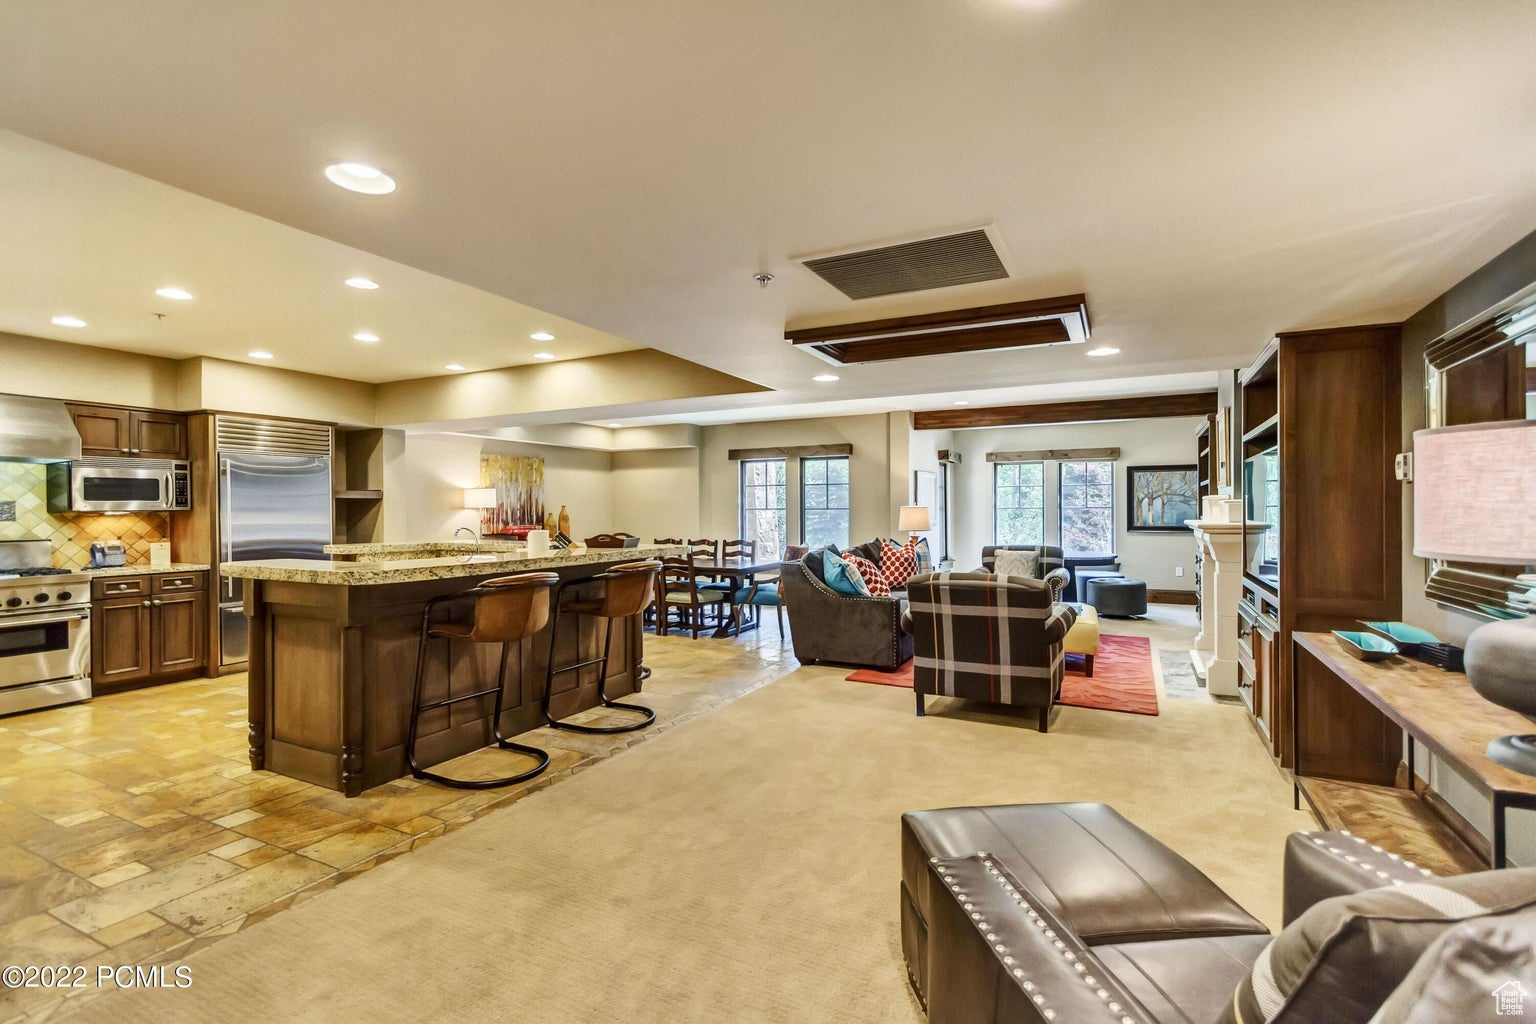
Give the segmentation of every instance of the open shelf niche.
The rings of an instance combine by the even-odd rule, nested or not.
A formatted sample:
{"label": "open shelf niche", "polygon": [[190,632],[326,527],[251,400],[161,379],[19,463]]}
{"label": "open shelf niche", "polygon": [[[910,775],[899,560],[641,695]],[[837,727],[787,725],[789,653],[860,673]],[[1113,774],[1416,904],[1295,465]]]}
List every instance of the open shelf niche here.
{"label": "open shelf niche", "polygon": [[338,427],[333,465],[334,504],[333,539],[335,543],[377,543],[383,540],[383,430],[374,428],[348,429]]}

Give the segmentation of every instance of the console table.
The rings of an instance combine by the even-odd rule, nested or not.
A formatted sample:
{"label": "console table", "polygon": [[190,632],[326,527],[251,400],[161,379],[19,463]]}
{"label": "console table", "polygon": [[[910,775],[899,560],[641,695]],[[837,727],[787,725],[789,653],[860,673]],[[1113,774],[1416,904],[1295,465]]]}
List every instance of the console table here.
{"label": "console table", "polygon": [[[1294,633],[1294,693],[1292,727],[1296,808],[1303,797],[1329,828],[1344,827],[1373,842],[1389,842],[1416,861],[1442,872],[1506,866],[1506,812],[1510,807],[1536,809],[1536,778],[1512,771],[1486,758],[1487,741],[1500,735],[1530,732],[1530,722],[1519,714],[1489,702],[1474,691],[1463,673],[1448,672],[1403,656],[1368,664],[1350,656],[1331,633]],[[1415,746],[1421,745],[1492,803],[1491,847],[1432,790],[1419,791],[1414,773]],[[1406,735],[1407,779],[1398,779]],[[1405,832],[1412,840],[1412,854],[1402,848]]]}

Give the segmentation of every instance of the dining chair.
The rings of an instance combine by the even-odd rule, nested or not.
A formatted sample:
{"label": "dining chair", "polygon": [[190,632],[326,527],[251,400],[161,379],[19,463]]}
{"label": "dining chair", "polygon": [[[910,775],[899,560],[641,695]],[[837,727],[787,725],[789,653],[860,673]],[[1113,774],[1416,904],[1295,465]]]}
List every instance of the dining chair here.
{"label": "dining chair", "polygon": [[666,636],[670,627],[670,614],[675,609],[678,613],[680,627],[689,629],[696,640],[705,627],[704,616],[706,609],[713,608],[718,616],[732,595],[724,592],[707,590],[700,587],[691,557],[672,556],[662,559],[661,584],[656,597],[656,611],[657,631]]}
{"label": "dining chair", "polygon": [[658,545],[681,546],[685,544],[684,538],[653,538],[653,544]]}
{"label": "dining chair", "polygon": [[720,541],[707,539],[689,539],[687,545],[691,556],[697,558],[708,558],[713,559],[719,557]]}
{"label": "dining chair", "polygon": [[755,557],[756,541],[740,539],[722,541],[722,558],[743,558],[750,560]]}

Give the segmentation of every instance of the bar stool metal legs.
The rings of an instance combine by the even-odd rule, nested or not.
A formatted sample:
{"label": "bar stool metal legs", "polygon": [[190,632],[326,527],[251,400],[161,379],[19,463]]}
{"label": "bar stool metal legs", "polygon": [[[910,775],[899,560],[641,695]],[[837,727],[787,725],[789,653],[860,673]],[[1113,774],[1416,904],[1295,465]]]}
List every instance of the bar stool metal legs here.
{"label": "bar stool metal legs", "polygon": [[[591,734],[616,734],[641,730],[656,720],[655,710],[639,705],[611,700],[605,694],[605,681],[613,637],[615,619],[638,613],[640,608],[630,610],[628,601],[618,607],[606,596],[600,603],[577,602],[572,605],[579,628],[580,614],[590,614],[605,620],[605,639],[601,657],[558,667],[554,664],[561,610],[560,595],[557,591],[552,612],[547,680],[542,703],[543,716],[550,727],[568,731]],[[597,692],[600,707],[639,714],[642,718],[638,722],[607,726],[584,725],[556,719],[549,712],[555,676],[571,672],[579,672],[590,665],[598,665]],[[614,581],[643,571],[653,579],[658,565],[654,563],[636,563],[646,569],[619,566],[597,578],[607,580],[612,587]],[[649,600],[649,585],[644,598]]]}
{"label": "bar stool metal legs", "polygon": [[[413,776],[460,789],[489,789],[513,785],[538,776],[549,766],[551,756],[542,749],[513,741],[503,735],[501,726],[507,669],[512,647],[524,634],[542,626],[541,615],[531,614],[524,631],[493,633],[477,625],[473,629],[460,630],[441,625],[434,629],[431,619],[434,608],[444,601],[470,597],[482,600],[499,586],[505,588],[517,586],[550,586],[550,581],[513,577],[503,581],[493,581],[472,592],[431,600],[423,612],[413,691],[413,702],[406,746],[407,763]],[[493,732],[497,747],[535,758],[537,763],[527,770],[508,776],[479,780],[456,779],[429,770],[418,763],[416,753],[419,721],[422,713],[485,697],[494,693]],[[495,689],[488,688],[428,703],[422,703],[426,657],[429,640],[434,638],[469,640],[475,642],[499,642],[501,646]],[[477,604],[477,620],[481,610]]]}

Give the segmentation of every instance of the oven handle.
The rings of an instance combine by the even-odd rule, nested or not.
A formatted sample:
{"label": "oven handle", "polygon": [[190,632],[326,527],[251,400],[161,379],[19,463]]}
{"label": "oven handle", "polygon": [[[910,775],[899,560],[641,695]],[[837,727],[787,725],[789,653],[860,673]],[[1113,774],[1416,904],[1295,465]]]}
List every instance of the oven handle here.
{"label": "oven handle", "polygon": [[18,626],[46,625],[56,622],[69,621],[75,619],[88,620],[90,616],[90,609],[77,609],[63,614],[51,613],[19,616],[11,618],[0,617],[0,630]]}

